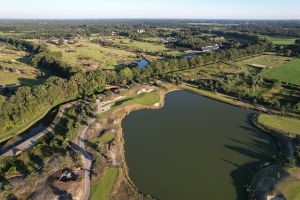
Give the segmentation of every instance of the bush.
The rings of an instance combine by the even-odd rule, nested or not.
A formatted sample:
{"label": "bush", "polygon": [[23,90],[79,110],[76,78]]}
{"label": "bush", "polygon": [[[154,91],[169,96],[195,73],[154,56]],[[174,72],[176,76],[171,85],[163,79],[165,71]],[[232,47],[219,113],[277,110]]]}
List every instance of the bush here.
{"label": "bush", "polygon": [[288,157],[285,164],[285,167],[292,168],[296,167],[296,163],[295,159],[294,159],[290,157]]}

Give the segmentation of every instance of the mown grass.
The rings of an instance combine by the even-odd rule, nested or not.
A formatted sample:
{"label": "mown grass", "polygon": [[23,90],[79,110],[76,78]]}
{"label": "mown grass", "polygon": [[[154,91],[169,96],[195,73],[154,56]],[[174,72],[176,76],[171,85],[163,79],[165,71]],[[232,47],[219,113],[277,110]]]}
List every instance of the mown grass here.
{"label": "mown grass", "polygon": [[121,38],[123,39],[116,39],[111,42],[113,42],[118,45],[126,47],[131,47],[141,49],[144,51],[154,52],[158,52],[167,51],[168,49],[162,44],[157,44],[149,42],[143,42],[132,40],[125,38]]}
{"label": "mown grass", "polygon": [[260,123],[272,129],[278,130],[286,133],[299,134],[300,134],[300,120],[298,119],[288,118],[279,116],[263,114],[258,117],[259,124]]}
{"label": "mown grass", "polygon": [[300,198],[300,181],[293,181],[295,182],[291,182],[285,185],[283,189],[283,192],[287,200],[299,200]]}
{"label": "mown grass", "polygon": [[97,115],[97,118],[104,117],[102,116],[107,115],[120,108],[124,106],[133,105],[151,106],[155,104],[160,102],[160,94],[156,92],[152,92],[148,93],[143,93],[138,95],[134,93],[135,94],[129,94],[124,98],[113,103],[112,104],[112,108],[108,111]]}
{"label": "mown grass", "polygon": [[248,65],[255,64],[259,64],[264,65],[268,67],[274,67],[282,65],[284,63],[290,59],[288,58],[283,56],[273,55],[264,55],[262,56],[261,56],[247,60],[246,59],[243,63]]}
{"label": "mown grass", "polygon": [[113,188],[113,186],[118,174],[118,168],[109,168],[105,170],[101,179],[97,181],[91,183],[91,187],[90,200],[108,200],[110,199],[110,195]]}
{"label": "mown grass", "polygon": [[28,64],[28,59],[24,56],[27,54],[23,51],[18,51],[11,49],[6,45],[4,45],[0,44],[0,65],[3,69],[0,69],[0,85],[6,85],[19,84],[28,85],[28,82],[33,83],[37,80],[37,77],[39,73],[39,70]]}
{"label": "mown grass", "polygon": [[152,105],[159,102],[160,100],[160,95],[156,92],[152,92],[148,93],[143,93],[138,95],[136,94],[128,96],[125,98],[121,100],[115,102],[113,106],[114,108],[116,107],[133,104],[148,105]]}
{"label": "mown grass", "polygon": [[103,144],[105,144],[109,143],[116,137],[116,133],[112,132],[106,132],[108,133],[104,133],[101,137],[91,139],[91,141],[95,143],[95,142],[99,142]]}
{"label": "mown grass", "polygon": [[129,52],[112,48],[107,48],[97,44],[92,43],[88,40],[81,40],[75,44],[65,44],[61,46],[58,46],[50,44],[48,46],[49,49],[53,51],[60,52],[63,54],[63,61],[72,65],[82,67],[87,64],[94,67],[99,68],[112,69],[120,64],[129,63],[136,60],[136,54]]}
{"label": "mown grass", "polygon": [[300,59],[297,59],[293,61],[285,64],[279,67],[263,73],[263,77],[267,79],[274,80],[283,81],[281,82],[289,83],[297,85],[300,85]]}
{"label": "mown grass", "polygon": [[[119,46],[133,50],[134,49],[141,49],[142,51],[156,53],[164,53],[168,55],[175,56],[183,54],[180,51],[167,48],[164,44],[158,44],[149,42],[145,42],[137,41],[126,38],[118,38],[111,41],[115,44],[119,45]],[[154,41],[159,38],[146,38],[150,41],[152,39]],[[150,57],[149,60],[152,60]]]}
{"label": "mown grass", "polygon": [[270,40],[274,45],[287,45],[294,44],[296,39],[297,38],[290,38],[274,37],[267,37],[269,41]]}
{"label": "mown grass", "polygon": [[148,105],[152,105],[159,102],[160,100],[160,96],[159,94],[155,92],[150,92],[152,93],[145,93],[138,95],[138,97],[131,100],[132,101],[126,102],[132,104]]}

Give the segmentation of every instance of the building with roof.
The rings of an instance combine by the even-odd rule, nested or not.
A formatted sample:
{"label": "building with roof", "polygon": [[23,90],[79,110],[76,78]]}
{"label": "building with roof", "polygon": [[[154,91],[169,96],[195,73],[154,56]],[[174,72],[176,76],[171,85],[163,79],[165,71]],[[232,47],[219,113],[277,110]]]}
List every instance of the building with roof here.
{"label": "building with roof", "polygon": [[202,47],[201,50],[202,52],[206,52],[215,51],[220,49],[220,46],[218,45],[213,45],[215,46],[210,46]]}

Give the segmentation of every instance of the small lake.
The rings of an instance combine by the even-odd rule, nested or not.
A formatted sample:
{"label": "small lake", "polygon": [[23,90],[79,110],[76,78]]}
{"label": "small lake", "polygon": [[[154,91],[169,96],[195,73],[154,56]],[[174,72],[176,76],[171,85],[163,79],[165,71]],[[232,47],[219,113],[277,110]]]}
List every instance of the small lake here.
{"label": "small lake", "polygon": [[149,63],[147,60],[138,60],[140,61],[135,61],[135,62],[140,69],[142,69],[146,67]]}
{"label": "small lake", "polygon": [[184,91],[176,91],[166,95],[165,107],[159,110],[142,110],[131,113],[122,122],[125,140],[125,154],[131,179],[141,192],[148,194],[162,200],[215,200],[222,199],[227,200],[246,199],[243,187],[250,173],[254,170],[258,163],[262,162],[276,153],[276,146],[266,134],[253,127],[249,122],[250,117],[256,112],[232,106]]}

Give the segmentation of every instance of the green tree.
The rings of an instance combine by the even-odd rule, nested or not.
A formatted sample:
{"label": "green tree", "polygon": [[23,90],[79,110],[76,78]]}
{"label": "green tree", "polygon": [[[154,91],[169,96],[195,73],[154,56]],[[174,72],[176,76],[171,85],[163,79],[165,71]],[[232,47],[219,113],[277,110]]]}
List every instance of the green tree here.
{"label": "green tree", "polygon": [[292,51],[289,49],[285,49],[284,52],[284,56],[290,57],[292,55]]}
{"label": "green tree", "polygon": [[123,69],[122,69],[119,74],[120,82],[121,83],[124,85],[128,84],[127,83],[132,81],[133,79],[133,74],[131,69],[127,67]]}

